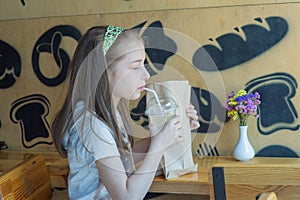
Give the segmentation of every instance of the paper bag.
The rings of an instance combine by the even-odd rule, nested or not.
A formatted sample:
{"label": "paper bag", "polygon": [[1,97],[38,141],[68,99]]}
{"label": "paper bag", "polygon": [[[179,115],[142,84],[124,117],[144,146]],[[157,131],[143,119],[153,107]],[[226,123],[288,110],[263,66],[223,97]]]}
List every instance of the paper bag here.
{"label": "paper bag", "polygon": [[[154,83],[148,84],[147,87],[151,89],[156,91],[158,97],[171,97],[176,102],[177,106],[177,113],[175,113],[181,117],[182,126],[184,133],[183,132],[184,142],[174,145],[166,149],[166,150],[161,161],[161,165],[166,179],[170,179],[189,173],[197,171],[197,165],[194,164],[192,155],[191,132],[190,128],[189,119],[186,115],[186,110],[190,103],[190,98],[191,88],[188,81],[165,81],[167,82]],[[150,106],[149,101],[155,98],[153,94],[147,91],[147,111]],[[165,122],[164,119],[160,121]]]}

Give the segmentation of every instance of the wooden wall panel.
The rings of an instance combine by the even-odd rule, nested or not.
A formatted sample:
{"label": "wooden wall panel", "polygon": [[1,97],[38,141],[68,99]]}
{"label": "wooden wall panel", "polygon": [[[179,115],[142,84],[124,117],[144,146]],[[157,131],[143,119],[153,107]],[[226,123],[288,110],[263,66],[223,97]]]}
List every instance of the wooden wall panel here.
{"label": "wooden wall panel", "polygon": [[[170,57],[167,61],[165,69],[161,71],[156,75],[151,77],[150,81],[158,81],[167,80],[175,77],[177,73],[181,74],[191,82],[192,86],[205,88],[217,96],[221,104],[224,108],[225,100],[222,95],[224,91],[218,91],[221,88],[225,89],[225,93],[229,94],[231,90],[237,90],[244,87],[247,82],[263,76],[270,76],[269,80],[267,84],[277,83],[279,79],[289,79],[290,77],[298,79],[299,75],[297,68],[299,61],[299,40],[297,36],[299,32],[298,24],[296,14],[300,4],[283,4],[281,5],[265,5],[201,9],[193,9],[136,13],[110,14],[103,15],[102,19],[109,24],[120,24],[119,19],[123,19],[121,23],[128,27],[132,27],[141,22],[147,21],[145,27],[156,21],[160,21],[165,28],[171,29],[170,37],[172,38],[173,30],[185,34],[185,41],[175,40],[179,52],[184,52],[188,51],[188,55],[181,57],[178,55]],[[266,19],[275,19],[276,16],[288,25],[285,27],[287,32],[281,40],[268,49],[243,63],[233,66],[229,69],[211,72],[200,70],[195,67],[192,62],[192,57],[195,52],[194,40],[198,43],[198,47],[209,44],[218,46],[216,38],[230,33],[238,35],[246,41],[248,37],[244,34],[252,35],[251,31],[243,34],[242,27],[253,25],[257,27],[263,27],[268,30],[270,29]],[[284,118],[281,122],[271,120],[272,124],[265,128],[263,124],[257,125],[257,121],[253,118],[249,118],[249,137],[257,152],[266,147],[275,151],[269,155],[282,155],[279,150],[284,150],[289,156],[294,155],[299,152],[298,144],[292,141],[297,140],[298,134],[299,121],[297,116],[290,108],[285,107],[287,113],[293,115],[291,122],[287,123]],[[237,122],[229,121],[223,128],[216,116],[212,121],[220,126],[219,133],[201,134],[197,134],[194,140],[194,154],[199,148],[199,143],[216,144],[220,154],[231,155],[233,149],[238,137],[238,131]],[[265,109],[274,107],[276,115],[282,114],[280,110],[276,109],[281,97],[277,96],[274,100],[274,105],[266,105]],[[292,90],[297,90],[297,82],[288,86]],[[298,102],[299,97],[296,95],[291,97],[291,102]],[[260,18],[262,23],[253,19]],[[297,103],[293,103],[297,112]],[[262,38],[262,43],[269,38]],[[212,79],[214,85],[209,85]],[[235,31],[234,28],[238,28],[239,32]],[[259,37],[259,35],[254,35],[254,37]],[[278,119],[278,115],[273,117]],[[258,128],[262,129],[260,133]]]}
{"label": "wooden wall panel", "polygon": [[[68,30],[75,34],[79,32],[83,34],[89,27],[101,24],[113,24],[129,28],[142,25],[141,35],[145,33],[148,28],[155,25],[165,28],[160,36],[176,46],[173,56],[165,57],[162,69],[158,69],[154,64],[158,58],[148,55],[148,60],[153,73],[150,82],[174,79],[188,79],[198,95],[194,102],[200,111],[200,121],[202,126],[194,136],[193,152],[195,153],[206,144],[216,148],[219,154],[230,156],[236,142],[238,130],[237,123],[231,120],[225,123],[221,115],[213,110],[208,99],[210,93],[215,101],[213,108],[224,112],[225,98],[230,91],[244,88],[249,81],[254,82],[248,89],[258,89],[265,97],[261,118],[257,120],[252,117],[249,121],[249,137],[255,149],[259,154],[272,156],[277,155],[298,157],[300,150],[297,143],[299,139],[299,123],[298,114],[299,108],[298,80],[300,76],[298,69],[300,58],[300,42],[299,37],[300,29],[298,24],[300,1],[222,1],[198,1],[194,0],[184,1],[108,1],[73,1],[68,3],[55,0],[50,2],[42,1],[24,1],[9,2],[0,6],[0,39],[11,52],[16,52],[20,59],[21,72],[16,76],[16,83],[1,89],[0,119],[1,123],[0,134],[0,140],[5,140],[11,150],[54,151],[53,145],[46,144],[52,141],[50,136],[40,137],[36,140],[22,139],[22,132],[20,122],[15,123],[9,113],[15,114],[15,108],[23,103],[22,98],[39,101],[44,111],[48,109],[49,113],[43,118],[49,124],[55,112],[61,106],[61,99],[67,86],[67,78],[61,83],[51,86],[35,73],[32,59],[33,49],[43,35],[42,41],[50,37],[44,34],[53,28],[57,28],[61,32]],[[222,63],[215,54],[212,58],[217,64],[217,68],[208,70],[202,67],[197,50],[209,45],[223,51],[229,51],[233,48],[241,49],[235,53],[223,57]],[[61,72],[52,55],[44,52],[40,54],[38,61],[41,74],[51,80],[58,76]],[[64,35],[58,46],[65,51],[70,59],[76,44],[76,39]],[[141,123],[145,120],[141,118],[134,123],[134,130],[144,132]],[[222,37],[227,44],[217,43]],[[45,144],[36,144],[42,140]],[[135,107],[138,101],[130,106]],[[0,67],[8,67],[0,63]]]}
{"label": "wooden wall panel", "polygon": [[163,0],[165,1],[157,0],[148,1],[126,0],[89,0],[88,2],[84,0],[73,0],[65,1],[55,0],[49,1],[29,0],[21,0],[17,1],[5,1],[0,2],[0,19],[2,20],[39,18],[44,17],[71,16],[99,14],[119,13],[153,11],[166,10],[172,10],[196,8],[228,7],[237,6],[260,5],[295,3],[300,2],[297,0],[246,0],[241,1],[237,0],[224,0],[226,1],[212,0],[208,1],[202,0],[188,0],[184,1],[178,0]]}
{"label": "wooden wall panel", "polygon": [[[6,72],[2,74],[2,86],[0,94],[1,103],[1,133],[0,140],[4,140],[12,150],[30,150],[43,151],[54,150],[53,146],[48,144],[52,143],[52,138],[50,134],[49,125],[55,113],[62,105],[62,100],[65,96],[65,92],[68,86],[68,76],[60,81],[59,77],[63,75],[68,63],[56,63],[54,56],[56,50],[62,49],[70,60],[79,39],[84,31],[91,26],[99,24],[99,16],[95,15],[89,16],[81,16],[50,18],[44,18],[24,20],[0,21],[1,30],[0,37],[6,44],[0,44],[4,46],[10,45],[9,51],[13,47],[19,56],[21,62],[19,67],[13,65],[13,60],[6,61],[2,60],[1,67],[2,69],[6,68]],[[50,41],[57,37],[62,37],[58,47],[50,53],[43,50],[47,45],[53,47],[55,43]],[[7,81],[4,77],[5,74],[15,73],[18,68],[20,71],[20,75],[14,75],[15,82]],[[39,111],[35,110],[36,114],[21,110],[27,108],[34,109],[39,109]],[[58,29],[55,31],[62,33],[57,35],[48,32],[52,29]],[[3,57],[8,57],[11,51],[2,52]],[[57,55],[60,59],[66,58],[58,52]],[[3,81],[10,83],[8,87],[4,87]],[[18,118],[18,111],[25,117]],[[25,122],[25,118],[29,118],[33,120]],[[38,63],[34,65],[33,60]],[[40,49],[34,49],[35,46]],[[35,103],[40,106],[34,106]],[[46,43],[43,47],[42,43]],[[29,133],[31,131],[36,133]],[[35,70],[38,69],[39,73]]]}

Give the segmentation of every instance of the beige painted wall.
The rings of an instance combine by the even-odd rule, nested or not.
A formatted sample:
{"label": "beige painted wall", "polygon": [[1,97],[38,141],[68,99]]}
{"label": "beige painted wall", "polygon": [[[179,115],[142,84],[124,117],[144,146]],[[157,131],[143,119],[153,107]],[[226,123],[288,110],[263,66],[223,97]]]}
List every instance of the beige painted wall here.
{"label": "beige painted wall", "polygon": [[[75,28],[83,34],[89,27],[101,24],[113,24],[129,28],[146,21],[143,30],[156,21],[160,21],[167,36],[174,41],[177,46],[176,55],[168,58],[165,68],[161,71],[153,68],[158,74],[151,77],[150,82],[186,78],[193,87],[209,91],[215,95],[223,107],[226,94],[244,87],[247,82],[262,76],[272,75],[269,82],[265,80],[265,85],[284,82],[288,88],[290,81],[285,74],[293,77],[296,81],[300,79],[300,75],[298,71],[300,61],[299,36],[300,30],[298,21],[299,17],[300,1],[254,1],[248,0],[242,1],[208,1],[194,0],[182,1],[178,0],[156,1],[123,1],[119,0],[103,1],[91,0],[87,2],[82,0],[74,1],[25,1],[25,5],[22,5],[22,1],[9,1],[0,3],[0,39],[15,49],[21,57],[21,72],[13,85],[7,88],[0,88],[0,119],[1,123],[0,134],[0,140],[4,140],[11,150],[38,151],[54,151],[53,146],[48,144],[37,144],[38,141],[51,142],[51,136],[43,137],[38,137],[26,143],[29,147],[25,147],[21,140],[25,140],[21,121],[14,123],[11,118],[13,102],[33,94],[32,102],[37,101],[39,95],[43,95],[49,102],[48,108],[49,114],[44,110],[43,118],[47,128],[54,114],[59,108],[67,86],[66,81],[56,86],[46,85],[39,80],[32,67],[32,52],[37,40],[48,30],[59,25],[69,25]],[[236,34],[247,41],[247,37],[241,28],[251,24],[270,30],[266,19],[277,16],[287,22],[288,26],[286,35],[277,43],[253,58],[225,70],[208,72],[200,69],[193,65],[192,58],[198,48],[208,44],[220,47],[216,40],[220,36],[230,33]],[[298,128],[299,120],[295,113],[290,123],[284,121],[286,114],[291,112],[292,108],[286,105],[280,114],[274,107],[275,115],[283,114],[283,122],[274,123],[267,127],[257,125],[257,120],[251,118],[249,122],[249,137],[254,147],[257,152],[270,145],[278,145],[299,154],[300,150],[298,146],[299,134]],[[224,124],[215,117],[211,121],[220,126],[218,130],[210,134],[200,133],[194,134],[193,153],[197,152],[200,143],[215,145],[221,155],[231,155],[238,136],[237,123],[233,121]],[[39,61],[40,70],[45,77],[52,78],[56,76],[61,72],[56,63],[52,54],[41,53]],[[71,57],[77,41],[64,35],[59,46]],[[289,101],[294,106],[296,113],[300,110],[298,88],[294,85],[295,93]],[[210,123],[202,117],[204,109],[200,109],[200,121]],[[143,131],[138,122],[134,130]],[[261,134],[267,130],[274,130],[269,134]],[[262,23],[253,20],[258,17],[262,19]],[[273,150],[280,153],[281,147]],[[284,97],[277,96],[277,102]],[[241,32],[234,31],[237,26]],[[262,38],[262,43],[269,38]],[[0,80],[5,76],[2,72]],[[1,68],[7,67],[0,63]],[[265,97],[275,97],[270,94]],[[273,74],[280,73],[279,77]],[[204,106],[206,101],[202,99]]]}

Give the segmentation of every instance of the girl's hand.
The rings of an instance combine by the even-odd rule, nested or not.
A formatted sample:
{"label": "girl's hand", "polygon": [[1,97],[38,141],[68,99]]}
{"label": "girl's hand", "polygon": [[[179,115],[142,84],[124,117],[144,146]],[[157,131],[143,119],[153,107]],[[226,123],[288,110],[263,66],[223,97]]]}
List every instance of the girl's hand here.
{"label": "girl's hand", "polygon": [[184,141],[183,134],[183,130],[181,124],[180,118],[179,117],[175,117],[167,122],[162,128],[159,128],[152,124],[149,124],[149,127],[151,135],[151,141],[155,146],[161,150],[173,145]]}
{"label": "girl's hand", "polygon": [[194,130],[200,127],[200,125],[198,121],[198,117],[197,112],[194,107],[194,106],[190,104],[188,108],[186,109],[187,117],[191,118],[190,119],[190,126],[191,130]]}

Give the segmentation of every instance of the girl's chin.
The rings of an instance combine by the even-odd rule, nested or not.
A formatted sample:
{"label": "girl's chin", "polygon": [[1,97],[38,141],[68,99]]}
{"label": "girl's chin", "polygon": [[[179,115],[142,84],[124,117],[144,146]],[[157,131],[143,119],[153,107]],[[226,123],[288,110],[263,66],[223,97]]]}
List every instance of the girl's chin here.
{"label": "girl's chin", "polygon": [[130,98],[130,100],[136,100],[141,96],[141,92],[137,91],[139,92],[135,92]]}

